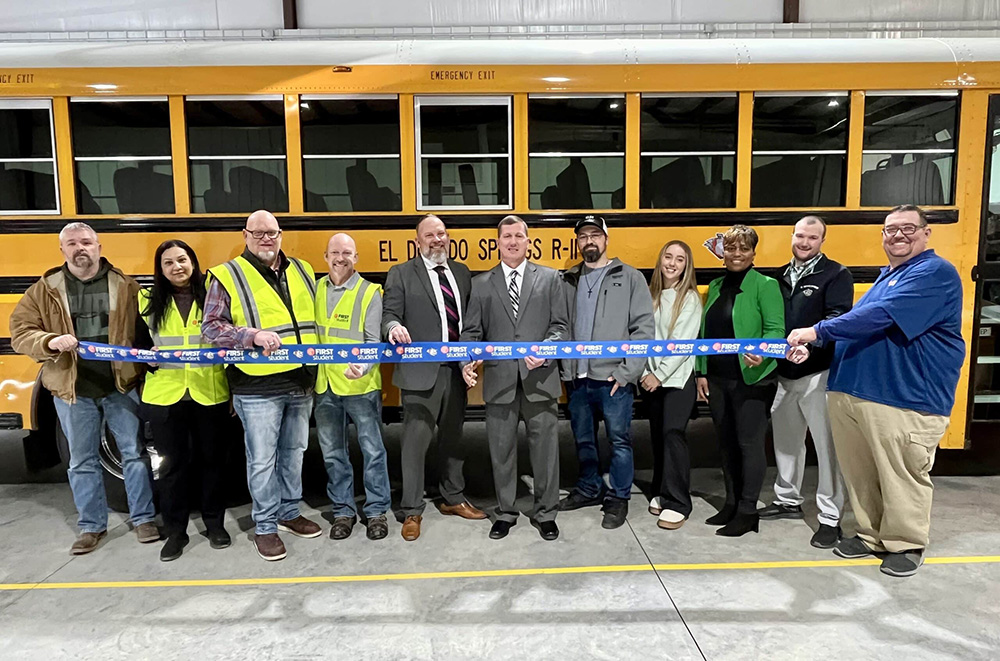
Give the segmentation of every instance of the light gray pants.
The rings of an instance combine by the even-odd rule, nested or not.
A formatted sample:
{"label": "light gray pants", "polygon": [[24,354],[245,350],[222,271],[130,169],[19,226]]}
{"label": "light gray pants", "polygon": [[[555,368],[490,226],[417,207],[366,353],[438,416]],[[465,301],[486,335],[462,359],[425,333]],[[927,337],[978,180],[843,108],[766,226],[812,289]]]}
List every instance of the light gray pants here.
{"label": "light gray pants", "polygon": [[827,404],[826,388],[829,370],[796,379],[779,378],[777,392],[772,407],[772,421],[775,455],[778,474],[774,487],[776,502],[787,505],[801,505],[804,501],[801,492],[806,460],[806,430],[810,430],[817,457],[818,469],[818,480],[816,500],[819,511],[819,523],[836,526],[841,518],[845,497],[845,486],[840,471],[833,442]]}

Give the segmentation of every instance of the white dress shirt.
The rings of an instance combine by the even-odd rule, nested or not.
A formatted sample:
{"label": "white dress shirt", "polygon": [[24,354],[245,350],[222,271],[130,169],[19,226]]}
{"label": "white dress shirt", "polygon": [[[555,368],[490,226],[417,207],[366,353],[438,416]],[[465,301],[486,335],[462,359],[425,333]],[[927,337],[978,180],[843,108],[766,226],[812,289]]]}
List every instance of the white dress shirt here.
{"label": "white dress shirt", "polygon": [[511,277],[511,273],[515,271],[518,273],[517,280],[517,286],[519,294],[523,291],[524,275],[526,269],[527,259],[525,259],[515,268],[511,268],[506,263],[501,262],[502,269],[504,274],[505,284],[504,286],[507,291],[509,297]]}
{"label": "white dress shirt", "polygon": [[446,262],[439,265],[428,259],[421,254],[421,258],[428,271],[428,275],[440,314],[442,342],[449,342],[447,319],[442,291],[439,284],[438,273],[435,269],[439,266],[444,266],[444,274],[455,297],[458,310],[459,320],[458,329],[460,334],[463,329],[463,313],[461,303],[461,294],[454,275]]}

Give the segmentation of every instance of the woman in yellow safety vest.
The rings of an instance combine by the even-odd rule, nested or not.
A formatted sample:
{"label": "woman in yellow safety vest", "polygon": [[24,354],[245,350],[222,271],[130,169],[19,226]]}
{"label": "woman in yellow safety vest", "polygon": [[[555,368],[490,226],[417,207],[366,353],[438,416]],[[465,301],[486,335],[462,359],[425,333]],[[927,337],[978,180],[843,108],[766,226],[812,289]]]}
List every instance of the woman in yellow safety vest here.
{"label": "woman in yellow safety vest", "polygon": [[[177,560],[188,542],[187,527],[192,504],[199,504],[212,548],[221,549],[232,544],[223,524],[224,504],[223,467],[226,461],[229,420],[229,389],[222,365],[195,366],[159,363],[147,373],[141,398],[152,426],[154,447],[162,460],[158,482],[159,502],[165,526],[166,541],[159,554],[162,561]],[[136,338],[137,347],[170,350],[212,348],[201,343],[201,323],[206,290],[205,279],[193,250],[182,240],[167,240],[155,252],[153,287],[139,291],[139,317]],[[191,483],[200,473],[200,485]]]}

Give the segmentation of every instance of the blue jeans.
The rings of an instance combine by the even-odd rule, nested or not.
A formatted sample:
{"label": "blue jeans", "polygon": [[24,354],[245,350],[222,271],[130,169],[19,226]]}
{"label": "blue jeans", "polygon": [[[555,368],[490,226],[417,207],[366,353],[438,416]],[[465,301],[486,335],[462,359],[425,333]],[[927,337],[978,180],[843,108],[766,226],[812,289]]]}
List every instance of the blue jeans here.
{"label": "blue jeans", "polygon": [[579,463],[579,475],[575,490],[589,498],[597,498],[607,491],[600,472],[595,417],[599,416],[604,419],[606,431],[612,447],[610,474],[611,491],[607,495],[624,500],[629,500],[634,473],[631,427],[634,395],[631,386],[621,387],[612,395],[613,382],[588,379],[575,379],[569,387],[568,407],[572,429],[575,439]]}
{"label": "blue jeans", "polygon": [[333,504],[333,514],[337,517],[353,517],[357,515],[354,490],[354,473],[349,456],[347,427],[349,418],[354,422],[363,459],[363,480],[366,496],[363,512],[368,519],[388,512],[391,503],[386,454],[381,431],[381,390],[358,395],[340,396],[328,391],[317,396],[315,413],[319,443],[323,453],[325,466],[329,477],[327,492]]}
{"label": "blue jeans", "polygon": [[102,432],[106,423],[113,436],[121,457],[130,518],[134,526],[153,521],[155,517],[150,472],[140,457],[144,448],[139,438],[138,395],[134,389],[127,394],[115,392],[100,398],[78,397],[75,403],[71,404],[57,397],[54,401],[60,423],[68,442],[70,458],[68,472],[69,483],[79,515],[79,528],[82,533],[96,533],[107,530],[108,509],[99,452]]}
{"label": "blue jeans", "polygon": [[252,500],[252,517],[256,525],[255,532],[259,535],[277,533],[277,522],[291,520],[300,516],[299,503],[302,492],[302,463],[309,436],[309,420],[313,404],[312,392],[305,394],[258,395],[233,395],[234,407],[244,426],[248,485]]}

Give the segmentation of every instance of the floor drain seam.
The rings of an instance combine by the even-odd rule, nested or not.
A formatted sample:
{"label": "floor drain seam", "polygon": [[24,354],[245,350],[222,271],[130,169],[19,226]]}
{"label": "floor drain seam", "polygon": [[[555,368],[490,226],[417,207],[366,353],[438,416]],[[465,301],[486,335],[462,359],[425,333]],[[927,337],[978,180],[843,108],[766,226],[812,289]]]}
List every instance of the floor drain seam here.
{"label": "floor drain seam", "polygon": [[696,647],[703,660],[708,661],[704,652],[679,608],[676,602],[670,593],[655,565],[632,526],[630,521],[626,517],[626,522],[635,539],[641,551],[648,561],[653,572],[674,609]]}

